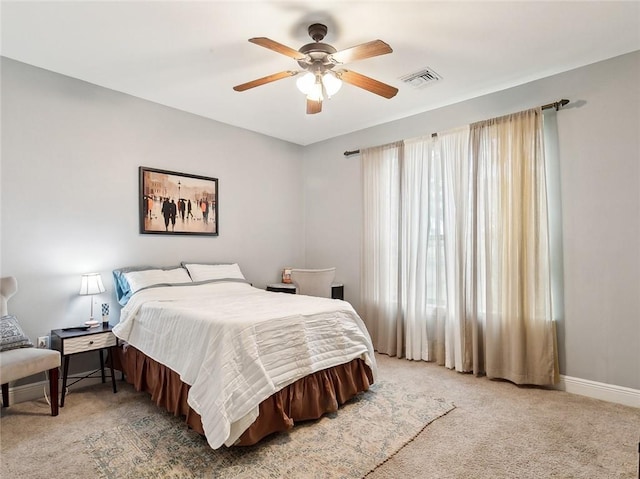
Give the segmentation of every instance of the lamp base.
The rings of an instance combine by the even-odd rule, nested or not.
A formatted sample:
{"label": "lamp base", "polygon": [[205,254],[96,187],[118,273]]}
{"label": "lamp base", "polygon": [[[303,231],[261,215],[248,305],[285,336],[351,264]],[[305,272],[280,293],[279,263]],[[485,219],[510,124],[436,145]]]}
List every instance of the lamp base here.
{"label": "lamp base", "polygon": [[99,325],[100,323],[98,321],[92,320],[88,320],[90,321],[86,321],[84,324],[91,327],[95,327]]}

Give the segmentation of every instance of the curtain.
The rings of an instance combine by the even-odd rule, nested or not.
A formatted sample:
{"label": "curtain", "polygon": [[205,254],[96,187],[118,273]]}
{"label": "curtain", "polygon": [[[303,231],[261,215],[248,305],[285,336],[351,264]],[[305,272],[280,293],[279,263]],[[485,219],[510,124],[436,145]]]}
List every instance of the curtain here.
{"label": "curtain", "polygon": [[403,355],[403,336],[398,329],[399,312],[398,303],[398,254],[399,228],[398,221],[400,205],[399,196],[400,158],[402,154],[402,142],[363,150],[361,155],[362,169],[362,189],[364,198],[363,225],[363,241],[361,265],[361,293],[363,312],[363,317],[367,318],[367,326],[375,347],[379,352],[393,356]]}
{"label": "curtain", "polygon": [[444,255],[444,212],[442,194],[443,168],[436,141],[431,138],[419,138],[414,140],[405,141],[403,156],[400,162],[400,209],[399,222],[400,232],[398,253],[400,261],[398,272],[399,280],[399,315],[405,344],[404,355],[407,359],[444,361],[444,341],[446,293]]}
{"label": "curtain", "polygon": [[468,288],[474,286],[466,284],[469,273],[469,264],[466,257],[471,236],[469,210],[470,212],[469,163],[469,126],[443,133],[438,135],[439,150],[444,170],[443,186],[444,218],[446,294],[445,358],[444,365],[462,372],[473,371],[473,350],[474,323],[467,314],[467,306],[469,302],[467,295]]}
{"label": "curtain", "polygon": [[542,113],[539,108],[471,125],[470,138],[471,161],[473,165],[472,182],[472,216],[474,223],[469,261],[474,267],[474,275],[468,279],[475,287],[476,302],[471,309],[472,318],[485,331],[473,339],[476,344],[483,340],[485,365],[479,357],[477,367],[484,370],[489,377],[503,378],[519,384],[553,384],[558,381],[554,325],[552,319],[546,179],[542,121]]}
{"label": "curtain", "polygon": [[457,370],[507,379],[518,384],[554,384],[558,379],[555,333],[551,309],[547,206],[541,111],[537,109],[483,122],[427,137],[361,150],[364,210],[362,272],[363,316],[378,352],[410,359],[432,361]]}

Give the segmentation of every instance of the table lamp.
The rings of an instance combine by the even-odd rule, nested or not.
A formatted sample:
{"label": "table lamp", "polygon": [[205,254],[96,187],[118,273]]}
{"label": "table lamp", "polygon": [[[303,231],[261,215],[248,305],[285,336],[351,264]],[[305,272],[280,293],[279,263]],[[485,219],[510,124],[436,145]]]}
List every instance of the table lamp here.
{"label": "table lamp", "polygon": [[[105,292],[104,286],[102,282],[101,275],[98,273],[91,273],[87,274],[83,274],[81,280],[81,285],[79,293],[81,295],[94,295]],[[93,326],[97,325],[99,321],[94,321],[93,314],[93,298],[91,298],[91,310],[90,317],[89,321],[85,322],[86,325]]]}

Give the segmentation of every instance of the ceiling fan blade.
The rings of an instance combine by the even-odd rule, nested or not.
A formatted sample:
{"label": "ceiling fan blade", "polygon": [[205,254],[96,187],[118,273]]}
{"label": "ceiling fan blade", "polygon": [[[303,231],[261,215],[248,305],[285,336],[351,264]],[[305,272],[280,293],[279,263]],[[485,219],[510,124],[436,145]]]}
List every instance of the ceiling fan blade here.
{"label": "ceiling fan blade", "polygon": [[234,90],[240,92],[278,80],[296,75],[299,72],[295,71],[284,71],[278,73],[266,76],[243,84],[238,85],[233,87]]}
{"label": "ceiling fan blade", "polygon": [[250,38],[248,41],[260,46],[264,47],[276,52],[287,56],[292,58],[296,60],[302,60],[305,58],[305,54],[291,48],[280,43],[265,37],[257,37],[255,38]]}
{"label": "ceiling fan blade", "polygon": [[336,76],[345,82],[373,93],[388,99],[394,97],[397,93],[399,89],[366,76],[349,70],[342,70],[337,72],[336,71]]}
{"label": "ceiling fan blade", "polygon": [[391,53],[393,50],[388,44],[380,40],[376,40],[343,50],[337,52],[329,55],[329,59],[332,63],[339,64],[346,63],[354,61]]}
{"label": "ceiling fan blade", "polygon": [[308,98],[307,97],[306,108],[306,113],[309,114],[315,114],[321,112],[322,108],[322,101],[320,100],[312,100]]}

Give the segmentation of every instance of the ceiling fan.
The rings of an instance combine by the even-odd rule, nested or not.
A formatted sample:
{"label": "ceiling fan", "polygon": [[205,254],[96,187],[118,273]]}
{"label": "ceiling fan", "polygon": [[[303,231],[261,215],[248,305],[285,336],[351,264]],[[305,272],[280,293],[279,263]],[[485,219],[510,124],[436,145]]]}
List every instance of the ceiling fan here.
{"label": "ceiling fan", "polygon": [[333,69],[339,65],[354,61],[391,53],[391,47],[379,39],[339,51],[332,46],[322,42],[327,32],[327,26],[318,23],[308,26],[308,33],[315,42],[304,45],[298,51],[265,37],[252,38],[248,41],[294,59],[303,70],[291,70],[283,71],[232,87],[236,91],[243,91],[305,72],[297,81],[298,88],[307,95],[306,114],[320,113],[323,99],[329,98],[339,90],[343,81],[388,99],[397,95],[398,89],[374,79],[347,69]]}

